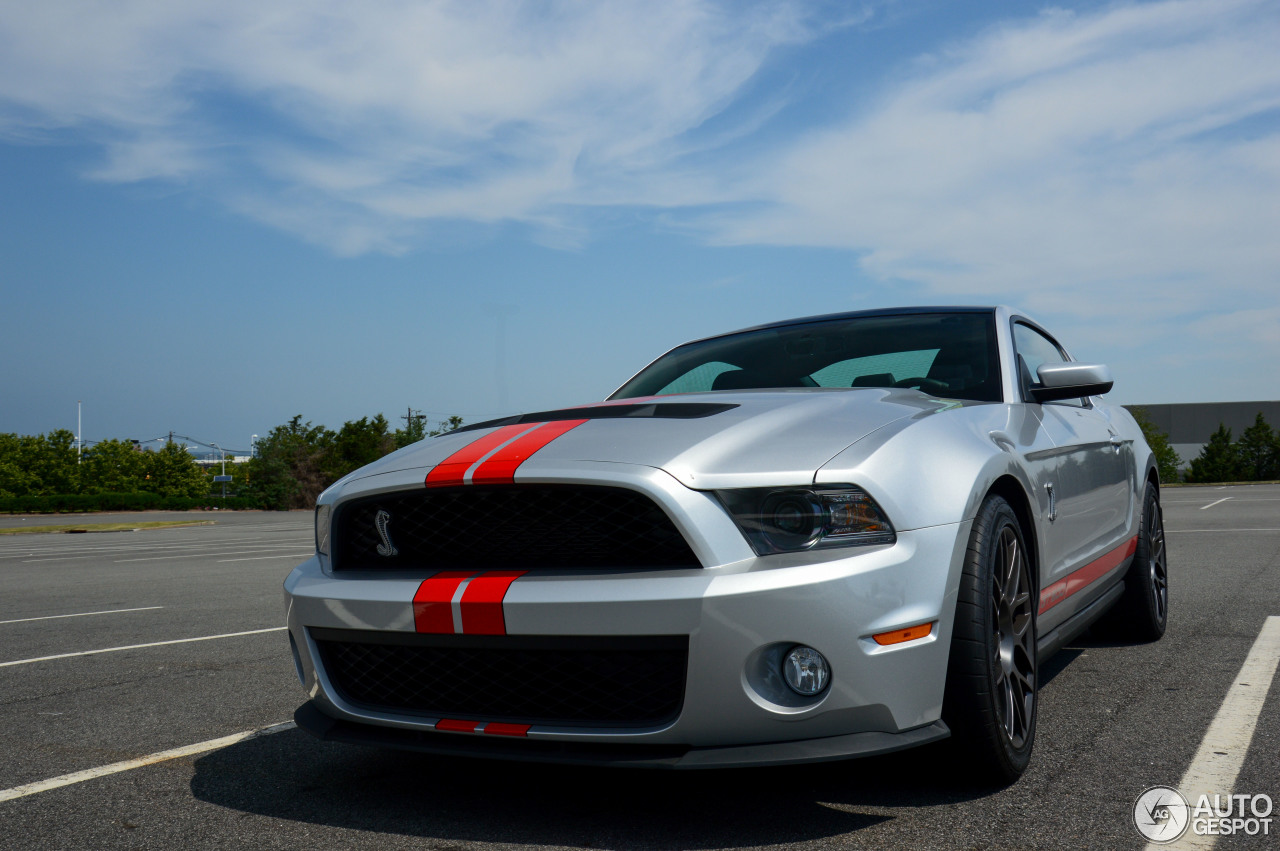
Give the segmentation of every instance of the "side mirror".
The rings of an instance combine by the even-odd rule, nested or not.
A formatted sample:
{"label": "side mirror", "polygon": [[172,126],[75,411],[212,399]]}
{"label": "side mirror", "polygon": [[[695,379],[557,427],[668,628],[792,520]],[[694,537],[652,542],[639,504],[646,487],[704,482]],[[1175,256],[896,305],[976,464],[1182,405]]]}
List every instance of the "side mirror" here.
{"label": "side mirror", "polygon": [[1114,382],[1109,368],[1104,364],[1069,363],[1045,364],[1036,369],[1041,386],[1030,388],[1030,394],[1037,403],[1105,394],[1111,390]]}

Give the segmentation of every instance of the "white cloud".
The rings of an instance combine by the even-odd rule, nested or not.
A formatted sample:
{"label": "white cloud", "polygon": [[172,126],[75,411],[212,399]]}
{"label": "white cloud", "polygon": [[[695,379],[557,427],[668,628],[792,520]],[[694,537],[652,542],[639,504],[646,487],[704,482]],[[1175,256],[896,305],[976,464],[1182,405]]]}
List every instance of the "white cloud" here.
{"label": "white cloud", "polygon": [[[861,267],[879,277],[923,282],[937,293],[1008,297],[1042,310],[1088,316],[1124,314],[1163,318],[1210,308],[1214,299],[1245,300],[1275,293],[1280,266],[1280,241],[1270,237],[1280,219],[1280,135],[1275,118],[1280,106],[1280,18],[1268,4],[1212,1],[1129,5],[1081,16],[1058,12],[996,30],[917,64],[913,76],[841,125],[811,134],[790,147],[777,169],[758,169],[750,192],[768,206],[711,222],[711,233],[721,242],[832,246],[859,251]],[[1239,122],[1271,113],[1269,119],[1247,130]]]}
{"label": "white cloud", "polygon": [[29,141],[33,132],[71,129],[105,146],[105,162],[89,174],[101,180],[184,179],[263,220],[347,252],[396,249],[411,240],[415,223],[440,219],[546,221],[549,208],[581,200],[597,174],[616,181],[663,169],[679,152],[673,141],[727,106],[774,48],[812,37],[809,11],[790,2],[727,6],[708,0],[525,3],[508,0],[363,3],[237,0],[180,3],[124,0],[114,3],[9,3],[0,16],[0,134]]}

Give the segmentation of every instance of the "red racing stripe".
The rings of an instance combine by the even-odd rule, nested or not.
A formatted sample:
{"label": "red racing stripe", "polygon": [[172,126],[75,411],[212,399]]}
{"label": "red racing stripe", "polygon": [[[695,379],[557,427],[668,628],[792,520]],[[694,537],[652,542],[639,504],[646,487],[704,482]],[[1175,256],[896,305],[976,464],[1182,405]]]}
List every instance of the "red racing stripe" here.
{"label": "red racing stripe", "polygon": [[452,599],[460,584],[466,579],[475,575],[475,571],[442,571],[423,581],[415,594],[413,601],[413,610],[416,631],[420,633],[445,634],[454,634],[454,627],[452,609]]}
{"label": "red racing stripe", "polygon": [[485,460],[474,472],[471,480],[472,484],[511,484],[517,468],[531,456],[565,433],[588,421],[584,419],[549,422],[542,424],[505,446]]}
{"label": "red racing stripe", "polygon": [[469,733],[474,732],[480,722],[449,719],[442,719],[436,723],[435,729],[444,731],[457,732],[465,732]]}
{"label": "red racing stripe", "polygon": [[1039,613],[1042,614],[1089,585],[1122,563],[1136,552],[1137,544],[1137,535],[1128,541],[1044,589],[1040,596],[1040,606]]}
{"label": "red racing stripe", "polygon": [[463,635],[505,635],[506,631],[503,610],[503,600],[513,581],[529,572],[518,570],[498,570],[486,572],[475,578],[467,585],[460,602]]}
{"label": "red racing stripe", "polygon": [[497,735],[526,737],[531,725],[494,722],[487,723],[482,732],[489,735]]}
{"label": "red racing stripe", "polygon": [[435,466],[426,476],[425,483],[426,487],[438,487],[462,485],[467,470],[487,454],[504,443],[535,427],[530,423],[504,426],[466,445]]}

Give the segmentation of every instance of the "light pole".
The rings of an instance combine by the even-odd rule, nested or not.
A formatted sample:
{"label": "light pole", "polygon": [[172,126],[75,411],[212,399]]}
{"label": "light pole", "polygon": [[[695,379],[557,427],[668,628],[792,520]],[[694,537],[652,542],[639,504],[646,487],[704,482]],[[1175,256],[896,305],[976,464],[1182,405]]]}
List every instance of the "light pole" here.
{"label": "light pole", "polygon": [[209,445],[218,450],[220,454],[221,464],[221,474],[214,480],[221,482],[222,488],[222,497],[225,508],[226,490],[226,483],[229,478],[226,474],[225,469],[225,451],[217,444],[211,442]]}

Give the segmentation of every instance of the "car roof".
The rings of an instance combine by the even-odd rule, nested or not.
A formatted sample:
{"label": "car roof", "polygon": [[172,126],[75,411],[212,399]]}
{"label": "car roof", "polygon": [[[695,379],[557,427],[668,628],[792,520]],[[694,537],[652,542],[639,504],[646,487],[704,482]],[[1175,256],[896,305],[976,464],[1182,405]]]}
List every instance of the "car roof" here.
{"label": "car roof", "polygon": [[836,313],[797,318],[758,325],[688,341],[685,345],[707,341],[749,332],[797,326],[807,324],[839,320],[867,317],[940,313],[965,314],[993,314],[1002,313],[1006,315],[1016,312],[1006,306],[905,306]]}

